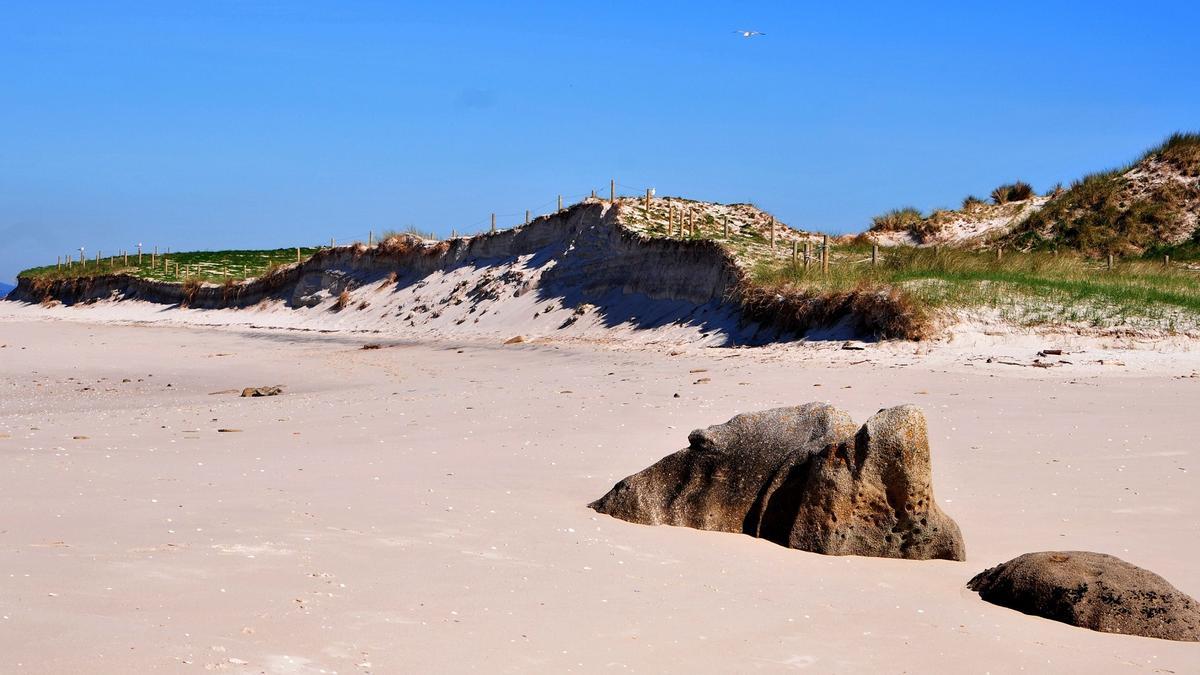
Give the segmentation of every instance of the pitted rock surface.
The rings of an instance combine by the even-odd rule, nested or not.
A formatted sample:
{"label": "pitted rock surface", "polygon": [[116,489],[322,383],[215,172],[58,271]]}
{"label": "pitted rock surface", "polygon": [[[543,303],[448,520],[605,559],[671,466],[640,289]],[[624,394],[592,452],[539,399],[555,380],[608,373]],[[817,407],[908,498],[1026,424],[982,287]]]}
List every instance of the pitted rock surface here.
{"label": "pitted rock surface", "polygon": [[1097,631],[1183,641],[1200,641],[1200,603],[1154,573],[1107,554],[1078,551],[1049,551],[1025,554],[981,573],[968,582],[969,588],[978,592],[983,600],[1026,613]]}
{"label": "pitted rock surface", "polygon": [[691,432],[689,447],[668,456],[648,468],[619,482],[610,492],[589,506],[597,511],[636,523],[679,525],[700,529],[746,533],[794,548],[826,554],[921,559],[965,559],[965,550],[959,528],[934,502],[924,415],[913,405],[882,410],[858,429],[847,413],[825,404],[813,403],[736,416],[726,423]]}

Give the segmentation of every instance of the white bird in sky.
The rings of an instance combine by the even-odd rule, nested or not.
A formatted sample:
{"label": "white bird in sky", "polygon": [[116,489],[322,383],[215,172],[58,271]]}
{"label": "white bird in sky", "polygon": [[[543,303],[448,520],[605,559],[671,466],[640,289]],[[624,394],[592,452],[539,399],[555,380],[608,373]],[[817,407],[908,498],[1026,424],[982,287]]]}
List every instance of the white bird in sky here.
{"label": "white bird in sky", "polygon": [[748,30],[735,30],[734,32],[739,34],[745,38],[750,38],[758,36],[765,36],[766,34],[758,31]]}

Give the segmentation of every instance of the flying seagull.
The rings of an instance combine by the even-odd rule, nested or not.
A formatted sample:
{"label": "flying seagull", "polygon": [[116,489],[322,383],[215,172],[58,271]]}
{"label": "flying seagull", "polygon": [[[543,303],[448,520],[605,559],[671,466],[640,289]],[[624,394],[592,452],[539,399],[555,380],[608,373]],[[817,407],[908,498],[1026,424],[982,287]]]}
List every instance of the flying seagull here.
{"label": "flying seagull", "polygon": [[739,34],[745,38],[750,38],[758,36],[765,36],[766,34],[758,31],[748,30],[736,30],[732,31]]}

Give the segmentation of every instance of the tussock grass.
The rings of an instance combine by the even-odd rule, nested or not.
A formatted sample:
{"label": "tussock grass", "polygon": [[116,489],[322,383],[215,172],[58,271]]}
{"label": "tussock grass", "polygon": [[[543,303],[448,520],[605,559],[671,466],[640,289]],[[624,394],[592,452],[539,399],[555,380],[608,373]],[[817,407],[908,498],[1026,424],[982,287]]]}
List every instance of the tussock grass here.
{"label": "tussock grass", "polygon": [[890,210],[882,214],[873,217],[871,229],[877,231],[902,231],[918,226],[923,221],[923,216],[920,210],[911,206],[907,206]]}
{"label": "tussock grass", "polygon": [[857,333],[880,339],[902,339],[919,340],[932,337],[934,328],[930,315],[925,308],[901,289],[863,281],[846,288],[826,287],[777,281],[769,283],[756,282],[748,285],[740,292],[743,311],[746,318],[802,335],[813,329],[849,323]]}
{"label": "tussock grass", "polygon": [[1185,176],[1193,177],[1200,176],[1200,133],[1175,133],[1159,146],[1151,150],[1148,155],[1156,156]]}
{"label": "tussock grass", "polygon": [[999,186],[992,191],[990,195],[993,201],[997,205],[1001,205],[1017,201],[1023,201],[1032,198],[1035,194],[1032,186],[1025,182],[1019,180],[1012,183]]}
{"label": "tussock grass", "polygon": [[426,240],[440,240],[441,238],[434,232],[430,230],[424,230],[413,225],[409,225],[399,230],[384,230],[380,236],[380,242],[406,235],[413,236]]}
{"label": "tussock grass", "polygon": [[180,307],[188,307],[193,303],[202,285],[201,279],[194,277],[190,277],[183,282],[182,291],[182,299],[180,303]]}

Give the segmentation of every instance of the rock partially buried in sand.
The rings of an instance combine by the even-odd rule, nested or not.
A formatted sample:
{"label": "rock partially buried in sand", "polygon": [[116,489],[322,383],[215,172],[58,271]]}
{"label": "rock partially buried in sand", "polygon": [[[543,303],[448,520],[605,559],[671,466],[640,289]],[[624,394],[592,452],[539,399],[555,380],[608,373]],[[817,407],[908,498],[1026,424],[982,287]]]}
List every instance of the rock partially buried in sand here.
{"label": "rock partially buried in sand", "polygon": [[1049,551],[1025,554],[981,573],[968,582],[968,588],[978,591],[983,600],[1026,613],[1097,631],[1183,641],[1200,641],[1200,603],[1177,589],[1158,575],[1108,554],[1078,551]]}
{"label": "rock partially buried in sand", "polygon": [[241,397],[252,397],[275,396],[282,393],[282,388],[278,386],[269,386],[265,387],[252,387],[243,389],[241,393]]}
{"label": "rock partially buried in sand", "polygon": [[964,560],[965,549],[958,526],[934,502],[924,415],[913,405],[882,410],[858,429],[847,413],[820,402],[736,416],[724,424],[693,431],[689,436],[690,446],[619,482],[610,492],[589,506],[597,511],[636,523],[678,525],[708,530],[747,533],[793,548],[833,555],[858,555],[897,558]]}

